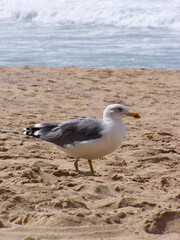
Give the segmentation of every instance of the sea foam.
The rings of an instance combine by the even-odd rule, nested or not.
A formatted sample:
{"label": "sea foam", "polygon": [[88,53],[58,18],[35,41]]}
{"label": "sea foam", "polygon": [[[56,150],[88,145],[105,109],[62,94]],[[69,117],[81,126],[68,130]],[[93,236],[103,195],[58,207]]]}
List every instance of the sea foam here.
{"label": "sea foam", "polygon": [[147,0],[141,1],[129,0],[125,1],[113,0],[98,0],[100,1],[92,0],[58,0],[30,0],[32,1],[24,0],[1,0],[0,9],[0,22],[29,22],[35,24],[57,24],[62,25],[81,24],[108,25],[124,27],[137,27],[160,28],[165,27],[178,30],[180,29],[180,1],[174,0],[165,0],[167,1],[159,0]]}

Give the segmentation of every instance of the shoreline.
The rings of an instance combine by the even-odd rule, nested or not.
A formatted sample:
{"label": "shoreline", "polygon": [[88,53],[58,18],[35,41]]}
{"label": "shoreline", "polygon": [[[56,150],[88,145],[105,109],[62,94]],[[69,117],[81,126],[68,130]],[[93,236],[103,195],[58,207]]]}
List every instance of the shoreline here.
{"label": "shoreline", "polygon": [[30,68],[34,68],[38,67],[43,68],[69,68],[86,69],[113,69],[111,70],[116,69],[131,69],[148,70],[154,70],[171,71],[180,71],[180,69],[172,69],[158,68],[154,68],[138,67],[80,67],[71,65],[63,66],[50,66],[34,65],[0,65],[0,68],[28,68],[26,67]]}

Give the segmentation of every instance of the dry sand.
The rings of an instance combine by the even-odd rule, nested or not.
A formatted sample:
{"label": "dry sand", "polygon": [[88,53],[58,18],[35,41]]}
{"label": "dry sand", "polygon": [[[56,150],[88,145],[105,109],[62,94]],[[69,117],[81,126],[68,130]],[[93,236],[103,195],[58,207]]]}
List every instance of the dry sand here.
{"label": "dry sand", "polygon": [[[175,240],[180,239],[180,165],[178,140],[179,136],[178,129],[179,125],[178,121],[180,109],[178,96],[180,88],[180,71],[153,70],[141,69],[86,69],[71,67],[59,68],[25,67],[0,67],[0,114],[1,118],[0,135],[0,239],[26,240],[43,239],[120,239],[126,240],[139,239]],[[81,172],[75,172],[73,164],[74,160],[59,150],[55,145],[23,135],[23,128],[38,122],[49,121],[60,121],[78,117],[92,117],[101,118],[104,108],[110,103],[122,103],[132,111],[139,112],[142,116],[141,120],[129,118],[124,119],[127,129],[127,135],[122,147],[102,159],[94,160],[93,165],[97,175],[93,176],[89,173],[89,167],[86,160],[81,160],[80,165]]]}

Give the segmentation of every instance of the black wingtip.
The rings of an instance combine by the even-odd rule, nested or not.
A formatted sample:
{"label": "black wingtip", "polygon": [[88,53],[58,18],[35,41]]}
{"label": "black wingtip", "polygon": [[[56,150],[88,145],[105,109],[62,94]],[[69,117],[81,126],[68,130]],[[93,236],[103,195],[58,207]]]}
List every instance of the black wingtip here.
{"label": "black wingtip", "polygon": [[40,135],[36,135],[35,132],[39,130],[39,128],[24,128],[25,132],[24,130],[24,134],[30,136],[38,138],[40,137]]}

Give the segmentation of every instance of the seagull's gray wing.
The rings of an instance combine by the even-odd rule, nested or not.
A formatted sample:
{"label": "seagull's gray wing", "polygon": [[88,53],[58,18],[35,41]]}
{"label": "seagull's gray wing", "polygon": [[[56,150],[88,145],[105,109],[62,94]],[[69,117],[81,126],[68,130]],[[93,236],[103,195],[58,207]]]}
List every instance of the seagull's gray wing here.
{"label": "seagull's gray wing", "polygon": [[81,119],[76,119],[65,121],[67,122],[59,123],[51,122],[36,124],[34,128],[30,128],[26,130],[25,134],[31,136],[39,138],[43,140],[51,142],[58,145],[62,147],[66,147],[67,144],[74,144],[74,142],[79,141],[83,141],[100,138],[102,136],[103,126],[103,121],[99,119],[87,118],[79,118]]}

